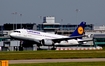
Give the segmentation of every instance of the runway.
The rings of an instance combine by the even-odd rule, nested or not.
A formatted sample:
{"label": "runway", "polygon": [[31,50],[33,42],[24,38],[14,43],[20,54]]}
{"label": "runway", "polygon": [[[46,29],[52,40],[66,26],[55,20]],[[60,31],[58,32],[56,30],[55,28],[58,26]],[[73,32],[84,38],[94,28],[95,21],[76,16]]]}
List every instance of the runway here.
{"label": "runway", "polygon": [[9,60],[9,64],[14,64],[27,63],[47,63],[60,62],[100,62],[98,61],[103,62],[105,62],[105,58],[89,58],[85,59],[40,59],[26,60]]}

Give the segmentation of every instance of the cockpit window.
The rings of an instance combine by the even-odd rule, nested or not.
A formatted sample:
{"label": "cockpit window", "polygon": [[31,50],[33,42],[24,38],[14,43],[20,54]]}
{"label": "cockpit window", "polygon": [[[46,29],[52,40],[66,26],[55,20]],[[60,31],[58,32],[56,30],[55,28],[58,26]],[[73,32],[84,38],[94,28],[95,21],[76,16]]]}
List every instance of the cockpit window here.
{"label": "cockpit window", "polygon": [[19,33],[21,32],[19,31],[13,31]]}

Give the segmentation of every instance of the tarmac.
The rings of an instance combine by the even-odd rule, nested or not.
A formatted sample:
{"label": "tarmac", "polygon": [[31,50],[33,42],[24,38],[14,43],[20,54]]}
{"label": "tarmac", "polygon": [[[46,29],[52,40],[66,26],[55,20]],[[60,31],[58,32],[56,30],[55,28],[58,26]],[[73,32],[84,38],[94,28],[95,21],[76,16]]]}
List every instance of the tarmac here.
{"label": "tarmac", "polygon": [[15,64],[28,63],[49,63],[62,62],[105,62],[105,58],[87,58],[83,59],[40,59],[26,60],[8,60],[9,62],[9,64]]}

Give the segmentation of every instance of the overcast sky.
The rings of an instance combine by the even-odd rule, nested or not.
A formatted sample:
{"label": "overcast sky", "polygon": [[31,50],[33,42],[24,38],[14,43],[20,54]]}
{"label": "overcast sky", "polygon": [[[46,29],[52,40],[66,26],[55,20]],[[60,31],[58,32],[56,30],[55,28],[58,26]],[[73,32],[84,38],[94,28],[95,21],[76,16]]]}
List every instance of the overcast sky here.
{"label": "overcast sky", "polygon": [[[77,24],[81,22],[81,21],[85,21],[89,24],[100,25],[105,25],[105,0],[0,0],[0,25],[6,23],[22,23],[20,22],[27,23],[38,23],[36,24],[42,23],[43,19],[41,18],[44,16],[54,16],[56,18],[56,22],[58,23],[65,24]],[[79,10],[76,10],[77,9]]]}

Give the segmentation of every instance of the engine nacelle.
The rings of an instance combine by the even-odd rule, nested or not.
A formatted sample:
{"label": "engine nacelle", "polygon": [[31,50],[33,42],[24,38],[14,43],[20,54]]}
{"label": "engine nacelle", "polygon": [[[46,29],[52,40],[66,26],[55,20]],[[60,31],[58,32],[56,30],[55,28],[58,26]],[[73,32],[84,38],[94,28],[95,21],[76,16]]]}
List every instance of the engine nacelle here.
{"label": "engine nacelle", "polygon": [[68,44],[68,42],[66,41],[61,41],[60,44]]}
{"label": "engine nacelle", "polygon": [[42,41],[42,45],[49,46],[53,45],[53,41],[49,39],[43,39]]}
{"label": "engine nacelle", "polygon": [[93,37],[93,34],[87,34],[86,37],[91,38]]}
{"label": "engine nacelle", "polygon": [[69,42],[67,43],[72,44],[79,44],[77,40],[73,39],[67,41]]}

